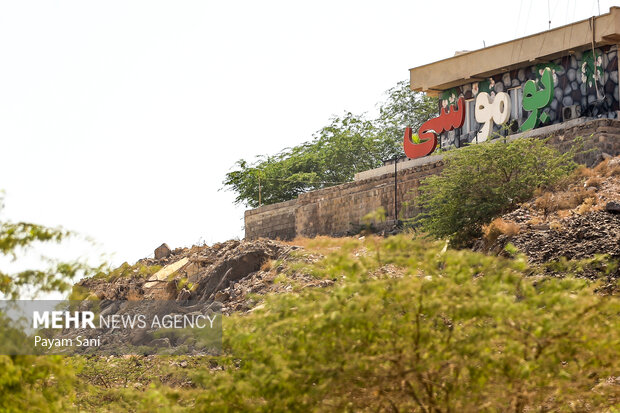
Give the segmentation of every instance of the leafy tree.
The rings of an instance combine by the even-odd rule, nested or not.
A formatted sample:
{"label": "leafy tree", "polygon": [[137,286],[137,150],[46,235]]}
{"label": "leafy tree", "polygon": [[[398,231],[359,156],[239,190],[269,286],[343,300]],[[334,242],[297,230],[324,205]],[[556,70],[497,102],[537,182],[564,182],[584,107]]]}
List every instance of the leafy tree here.
{"label": "leafy tree", "polygon": [[444,159],[445,165],[441,174],[429,177],[422,181],[416,203],[423,211],[414,220],[421,230],[435,237],[451,237],[454,245],[459,246],[467,245],[472,239],[481,235],[481,227],[497,216],[514,209],[521,203],[531,198],[537,187],[551,185],[570,173],[576,165],[572,160],[577,149],[561,154],[555,149],[546,145],[546,140],[528,138],[508,142],[498,140],[487,143],[469,146],[459,150],[447,153]]}
{"label": "leafy tree", "polygon": [[381,166],[383,160],[402,155],[403,130],[407,126],[419,127],[420,124],[435,114],[437,107],[437,100],[411,91],[407,82],[399,82],[395,87],[387,91],[388,99],[379,105],[379,117],[374,120],[369,120],[364,116],[347,113],[341,117],[332,117],[329,124],[318,131],[311,141],[286,149],[273,156],[259,156],[255,163],[251,163],[243,159],[236,162],[235,169],[227,174],[223,183],[225,187],[237,193],[236,202],[256,208],[259,204],[259,191],[261,204],[269,204],[294,199],[301,193],[352,180],[355,173]]}
{"label": "leafy tree", "polygon": [[[0,354],[0,412],[46,411],[67,411],[71,409],[74,396],[75,379],[73,361],[59,356],[9,355]],[[39,292],[66,291],[70,288],[70,280],[79,274],[86,274],[96,271],[83,263],[77,262],[52,262],[47,270],[24,270],[17,273],[0,272],[0,298],[13,300],[22,297],[24,293],[35,295]],[[31,223],[23,222],[14,223],[4,220],[0,222],[0,255],[16,260],[19,253],[32,249],[37,246],[52,242],[60,242],[75,234],[60,228],[51,228]],[[16,327],[12,321],[0,312],[0,334],[6,340],[4,348],[10,345],[18,345],[25,337],[24,332]]]}
{"label": "leafy tree", "polygon": [[416,132],[424,122],[433,117],[437,116],[438,108],[438,99],[434,98],[421,93],[411,92],[408,81],[401,81],[397,85],[386,92],[388,99],[379,108],[379,116],[376,123],[393,145],[399,149],[398,155],[402,153],[403,130],[409,126]]}
{"label": "leafy tree", "polygon": [[[39,292],[66,291],[71,287],[70,280],[75,278],[77,274],[94,270],[83,263],[77,262],[56,262],[46,259],[51,264],[48,269],[38,270],[27,269],[14,274],[10,274],[0,270],[0,294],[12,299],[17,299],[26,287],[30,288],[35,294]],[[65,239],[74,235],[70,232],[59,228],[51,228],[32,223],[22,222],[15,223],[7,221],[0,221],[0,254],[16,260],[19,252],[24,252],[31,249],[39,243],[61,242]]]}

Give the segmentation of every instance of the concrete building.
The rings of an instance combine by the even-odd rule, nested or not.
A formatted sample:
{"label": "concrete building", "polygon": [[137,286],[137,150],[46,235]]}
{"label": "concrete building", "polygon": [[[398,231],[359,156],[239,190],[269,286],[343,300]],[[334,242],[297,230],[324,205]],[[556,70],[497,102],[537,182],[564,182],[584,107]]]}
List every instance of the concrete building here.
{"label": "concrete building", "polygon": [[[616,118],[619,109],[618,68],[617,45],[620,41],[620,8],[612,7],[609,13],[540,33],[473,51],[458,54],[447,59],[410,69],[411,88],[440,98],[441,105],[445,108],[464,98],[466,114],[462,127],[441,134],[440,145],[444,148],[474,142],[483,124],[476,121],[476,101],[479,94],[485,92],[493,97],[500,93],[507,93],[511,102],[508,133],[517,133],[530,114],[523,106],[524,87],[528,81],[539,82],[546,67],[551,71],[553,92],[551,101],[539,110],[547,115],[539,126],[561,123],[577,117],[598,118]],[[492,132],[498,132],[500,128],[494,123]]]}
{"label": "concrete building", "polygon": [[562,150],[568,149],[576,135],[586,138],[586,148],[593,149],[581,161],[592,165],[606,155],[620,155],[618,48],[620,43],[620,8],[612,7],[609,13],[540,33],[473,51],[459,52],[447,59],[410,69],[411,88],[440,98],[438,116],[424,124],[417,132],[421,139],[419,143],[410,138],[414,131],[406,130],[404,138],[405,153],[411,158],[397,163],[398,175],[394,175],[394,164],[357,174],[353,182],[302,194],[298,199],[245,211],[245,232],[248,239],[263,237],[289,239],[296,236],[341,235],[356,231],[366,214],[382,206],[392,221],[413,216],[416,212],[412,202],[420,180],[429,175],[440,172],[443,166],[442,155],[433,154],[434,148],[455,149],[467,144],[475,144],[500,135],[552,137],[549,143]]}

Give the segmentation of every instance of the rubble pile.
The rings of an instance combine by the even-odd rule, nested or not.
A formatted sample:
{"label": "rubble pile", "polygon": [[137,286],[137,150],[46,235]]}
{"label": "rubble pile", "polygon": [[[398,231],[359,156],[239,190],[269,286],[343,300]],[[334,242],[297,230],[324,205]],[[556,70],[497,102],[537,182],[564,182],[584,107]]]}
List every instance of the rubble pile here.
{"label": "rubble pile", "polygon": [[[505,241],[509,241],[528,256],[531,262],[540,263],[556,260],[562,257],[569,259],[579,259],[590,258],[597,254],[608,254],[614,258],[620,258],[620,215],[610,213],[606,211],[597,211],[588,214],[572,217],[559,221],[559,225],[552,228],[547,224],[526,226],[520,233]],[[513,212],[512,217],[522,220],[522,217],[515,216]]]}
{"label": "rubble pile", "polygon": [[[574,182],[568,189],[554,193],[548,193],[524,204],[520,208],[501,217],[502,222],[514,223],[518,229],[517,233],[499,235],[496,240],[480,239],[473,249],[502,255],[506,244],[511,243],[528,256],[529,261],[533,263],[544,263],[558,260],[562,258],[577,260],[591,258],[598,254],[606,254],[615,259],[620,259],[620,157],[607,160],[592,170],[586,170],[582,180]],[[561,203],[569,196],[581,193],[582,198],[575,206],[560,208]]]}
{"label": "rubble pile", "polygon": [[[101,300],[167,300],[209,302],[218,301],[223,304],[222,312],[227,313],[250,310],[259,303],[256,296],[268,293],[292,291],[294,288],[323,287],[333,284],[332,280],[321,280],[299,271],[287,271],[286,277],[275,280],[278,275],[288,268],[287,262],[312,259],[312,255],[291,257],[291,252],[301,248],[272,240],[261,239],[252,241],[243,241],[233,240],[208,246],[195,246],[170,250],[165,243],[156,249],[155,257],[138,260],[133,271],[129,276],[110,280],[93,278],[80,281],[78,285]],[[141,268],[160,268],[151,275],[143,275]]]}

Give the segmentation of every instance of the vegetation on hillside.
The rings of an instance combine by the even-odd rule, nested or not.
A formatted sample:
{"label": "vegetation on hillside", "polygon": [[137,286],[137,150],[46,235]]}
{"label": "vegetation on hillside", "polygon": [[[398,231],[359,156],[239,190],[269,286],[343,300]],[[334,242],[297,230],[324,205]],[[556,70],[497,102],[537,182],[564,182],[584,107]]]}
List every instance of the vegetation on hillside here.
{"label": "vegetation on hillside", "polygon": [[311,141],[286,149],[274,155],[261,155],[253,162],[242,159],[236,163],[233,171],[227,173],[223,185],[229,190],[236,192],[236,202],[256,208],[259,204],[259,182],[261,203],[268,204],[294,199],[301,193],[352,180],[355,173],[381,166],[382,161],[402,154],[403,131],[406,126],[418,127],[437,112],[437,100],[410,90],[408,82],[399,82],[395,87],[387,91],[387,100],[379,105],[379,116],[375,119],[369,120],[365,116],[349,113],[331,118],[329,124],[318,131]]}
{"label": "vegetation on hillside", "polygon": [[[106,359],[85,359],[76,396],[79,409],[98,411],[134,410],[139,411],[382,411],[459,412],[488,411],[594,411],[620,404],[620,393],[614,379],[618,374],[617,351],[620,346],[620,303],[616,298],[592,292],[601,283],[577,278],[568,273],[563,279],[537,277],[538,268],[528,266],[524,258],[506,259],[446,248],[445,243],[416,240],[403,235],[385,239],[373,238],[306,241],[306,254],[326,253],[326,257],[314,263],[302,259],[294,271],[304,271],[316,277],[338,280],[332,287],[306,289],[268,296],[256,310],[224,319],[224,354],[219,357],[198,357]],[[288,282],[285,270],[279,282]]]}
{"label": "vegetation on hillside", "polygon": [[551,186],[568,175],[578,165],[572,160],[579,145],[572,151],[561,154],[555,149],[547,145],[545,140],[526,138],[507,142],[502,139],[476,145],[472,145],[447,153],[444,158],[445,166],[440,174],[428,177],[421,182],[416,203],[422,212],[413,220],[416,227],[432,236],[439,238],[450,238],[453,246],[466,246],[482,235],[482,227],[498,216],[514,209],[521,203],[530,199],[536,190]]}

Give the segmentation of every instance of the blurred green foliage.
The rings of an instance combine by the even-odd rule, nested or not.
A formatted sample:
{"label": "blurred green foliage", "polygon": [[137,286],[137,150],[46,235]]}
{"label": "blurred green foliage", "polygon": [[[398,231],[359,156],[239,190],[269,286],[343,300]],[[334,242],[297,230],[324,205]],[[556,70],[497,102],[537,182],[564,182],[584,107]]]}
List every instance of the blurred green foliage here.
{"label": "blurred green foliage", "polygon": [[[81,409],[103,411],[305,411],[525,412],[530,411],[605,411],[620,403],[619,386],[613,381],[620,371],[617,356],[620,345],[620,304],[616,297],[593,293],[600,281],[575,278],[567,272],[563,278],[543,277],[539,269],[528,266],[523,256],[507,259],[447,248],[446,242],[416,241],[402,235],[385,239],[367,237],[363,240],[335,240],[333,251],[319,262],[305,262],[316,277],[338,280],[333,286],[267,296],[263,306],[247,314],[236,314],[224,320],[225,355],[218,357],[162,357],[132,361],[85,360],[77,402]],[[106,385],[98,381],[96,374],[103,375]],[[89,364],[96,363],[95,374]]]}

